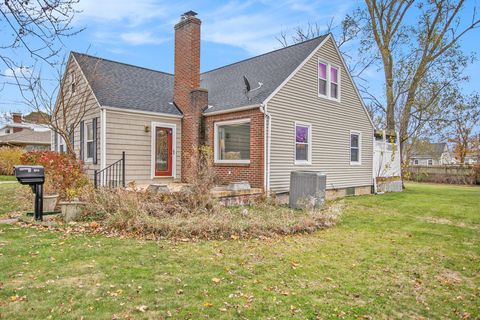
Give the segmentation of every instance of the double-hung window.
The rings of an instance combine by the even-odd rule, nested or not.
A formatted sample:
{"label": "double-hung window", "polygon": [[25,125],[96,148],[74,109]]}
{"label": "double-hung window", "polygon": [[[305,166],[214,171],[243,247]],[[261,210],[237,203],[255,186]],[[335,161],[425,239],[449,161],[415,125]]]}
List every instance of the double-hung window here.
{"label": "double-hung window", "polygon": [[307,164],[311,164],[311,153],[312,147],[311,149],[312,144],[311,139],[311,125],[306,123],[302,123],[296,122],[295,125],[295,164],[298,165]]}
{"label": "double-hung window", "polygon": [[318,61],[318,93],[319,97],[323,97],[334,100],[340,100],[340,70],[338,67],[331,64],[323,61]]}
{"label": "double-hung window", "polygon": [[90,122],[85,122],[85,138],[86,136],[85,142],[86,158],[85,156],[86,161],[93,161],[93,156],[95,151],[94,148],[95,145],[94,140],[94,134],[93,121],[88,121]]}
{"label": "double-hung window", "polygon": [[60,134],[56,134],[58,135],[58,152],[61,153],[65,153],[66,151],[66,146],[65,142],[63,138]]}
{"label": "double-hung window", "polygon": [[215,123],[214,140],[215,140],[214,149],[215,163],[227,163],[250,164],[250,119],[238,119],[240,120],[224,121]]}
{"label": "double-hung window", "polygon": [[75,73],[72,72],[70,75],[70,93],[73,94],[75,93],[76,89],[76,80]]}
{"label": "double-hung window", "polygon": [[353,165],[360,165],[361,163],[361,133],[352,131],[350,133],[350,163]]}

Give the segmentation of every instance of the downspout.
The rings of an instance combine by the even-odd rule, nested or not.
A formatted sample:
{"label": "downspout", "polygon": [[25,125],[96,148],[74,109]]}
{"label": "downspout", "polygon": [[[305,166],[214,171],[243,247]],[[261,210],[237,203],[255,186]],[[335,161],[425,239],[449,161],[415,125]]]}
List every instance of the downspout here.
{"label": "downspout", "polygon": [[270,154],[271,132],[271,116],[267,110],[267,104],[261,103],[260,111],[264,114],[264,191],[269,193],[270,187]]}

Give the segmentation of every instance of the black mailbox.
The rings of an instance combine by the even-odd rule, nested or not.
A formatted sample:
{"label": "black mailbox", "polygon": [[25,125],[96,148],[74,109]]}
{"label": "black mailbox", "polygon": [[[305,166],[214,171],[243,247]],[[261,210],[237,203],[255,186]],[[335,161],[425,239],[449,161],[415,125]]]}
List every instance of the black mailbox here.
{"label": "black mailbox", "polygon": [[44,166],[30,166],[20,165],[14,167],[16,179],[22,184],[31,186],[32,190],[35,195],[34,214],[36,220],[43,220],[43,185],[45,181]]}

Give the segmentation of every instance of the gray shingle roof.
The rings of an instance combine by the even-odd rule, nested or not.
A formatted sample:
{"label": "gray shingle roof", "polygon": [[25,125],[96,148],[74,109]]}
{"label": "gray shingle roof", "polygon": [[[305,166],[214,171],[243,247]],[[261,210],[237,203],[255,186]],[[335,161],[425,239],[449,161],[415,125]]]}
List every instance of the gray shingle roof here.
{"label": "gray shingle roof", "polygon": [[[317,37],[317,38],[271,52],[203,73],[201,76],[201,86],[209,90],[209,103],[212,107],[207,110],[206,113],[226,110],[238,107],[262,103],[309,55],[324,39],[327,36]],[[245,93],[245,87],[243,76],[247,77],[252,89],[257,88],[259,82],[263,83],[260,89],[250,92],[247,97]]]}
{"label": "gray shingle roof", "polygon": [[442,154],[444,152],[445,148],[448,145],[445,143],[423,143],[419,146],[414,146],[411,157],[416,158],[423,158],[427,159],[434,158],[439,158]]}
{"label": "gray shingle roof", "polygon": [[51,130],[40,132],[26,129],[19,132],[0,136],[0,145],[7,144],[31,144],[50,145],[51,141]]}
{"label": "gray shingle roof", "polygon": [[166,73],[112,61],[83,54],[77,53],[72,53],[92,87],[95,95],[102,106],[106,106],[164,113],[178,115],[182,113],[172,104],[173,90],[173,75]]}
{"label": "gray shingle roof", "polygon": [[[307,41],[228,65],[220,68],[205,72],[201,74],[201,87],[208,89],[208,95],[210,108],[205,111],[207,113],[228,110],[244,106],[259,104],[263,102],[309,55],[326,37],[325,35]],[[179,115],[181,112],[172,104],[173,98],[173,75],[166,73],[143,68],[77,53],[72,53],[80,65],[85,75],[91,84],[95,94],[101,105],[114,107],[157,112]],[[245,92],[244,75],[248,79],[252,90],[257,88],[260,81],[263,85],[257,90],[251,91],[247,96]]]}

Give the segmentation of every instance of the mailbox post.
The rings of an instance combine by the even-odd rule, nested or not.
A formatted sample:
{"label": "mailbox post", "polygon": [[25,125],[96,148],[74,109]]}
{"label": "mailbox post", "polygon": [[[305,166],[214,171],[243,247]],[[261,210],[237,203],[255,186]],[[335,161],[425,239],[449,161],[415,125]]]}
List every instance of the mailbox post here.
{"label": "mailbox post", "polygon": [[35,220],[43,220],[43,185],[45,180],[44,167],[42,166],[27,166],[23,165],[21,166],[16,166],[14,167],[16,179],[21,183],[19,184],[30,185],[35,196],[34,209],[34,214]]}

